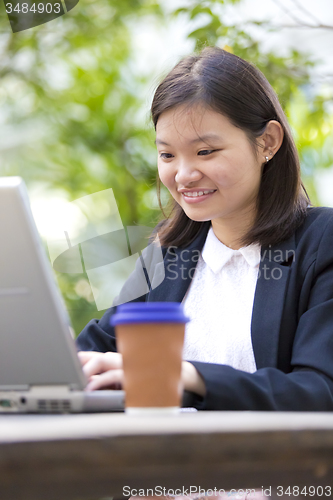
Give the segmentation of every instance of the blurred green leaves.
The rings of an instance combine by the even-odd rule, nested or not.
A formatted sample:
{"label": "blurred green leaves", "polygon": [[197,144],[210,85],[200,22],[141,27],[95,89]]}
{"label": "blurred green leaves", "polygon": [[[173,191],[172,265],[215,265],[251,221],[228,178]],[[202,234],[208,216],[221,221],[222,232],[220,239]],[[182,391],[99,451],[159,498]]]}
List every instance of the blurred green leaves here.
{"label": "blurred green leaves", "polygon": [[[242,0],[191,0],[168,13],[163,2],[147,0],[81,0],[76,8],[64,16],[39,27],[13,34],[4,14],[0,19],[0,128],[0,175],[21,175],[31,189],[37,185],[46,198],[56,190],[64,192],[68,201],[112,187],[124,225],[155,225],[159,215],[155,191],[156,163],[153,126],[147,120],[149,104],[146,100],[147,88],[152,88],[153,67],[142,74],[137,70],[133,56],[136,49],[130,26],[139,22],[144,32],[150,25],[169,26],[175,19],[182,18],[191,26],[188,35],[198,49],[206,45],[218,45],[256,64],[273,86],[290,121],[300,154],[305,183],[314,202],[318,202],[312,175],[316,169],[325,168],[333,165],[332,116],[327,104],[333,97],[329,91],[325,97],[314,93],[309,73],[316,63],[309,55],[293,49],[285,56],[263,51],[258,41],[248,31],[246,26],[229,24],[225,9],[236,8]],[[56,274],[69,310],[77,334],[91,318],[101,316],[93,302],[86,276]],[[263,21],[257,21],[256,26],[269,34],[273,28]],[[167,202],[168,194],[163,190],[163,203]]]}

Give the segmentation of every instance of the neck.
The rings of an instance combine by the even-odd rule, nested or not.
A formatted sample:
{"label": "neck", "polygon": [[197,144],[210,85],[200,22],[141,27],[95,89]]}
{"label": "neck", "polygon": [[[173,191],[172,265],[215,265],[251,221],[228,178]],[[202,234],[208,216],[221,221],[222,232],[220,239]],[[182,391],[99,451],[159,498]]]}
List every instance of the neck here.
{"label": "neck", "polygon": [[244,214],[244,216],[236,219],[232,216],[221,219],[216,219],[211,221],[213,230],[215,235],[223,244],[232,249],[237,250],[242,247],[240,241],[245,235],[254,223],[254,218],[253,214]]}

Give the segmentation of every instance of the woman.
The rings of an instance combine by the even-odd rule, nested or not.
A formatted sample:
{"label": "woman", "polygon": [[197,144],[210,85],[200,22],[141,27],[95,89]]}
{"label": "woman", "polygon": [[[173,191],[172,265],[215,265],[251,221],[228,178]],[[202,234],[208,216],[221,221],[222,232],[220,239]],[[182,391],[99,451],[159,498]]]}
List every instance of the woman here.
{"label": "woman", "polygon": [[[152,240],[157,233],[162,246],[165,276],[161,284],[135,300],[182,302],[191,320],[186,329],[182,378],[185,390],[193,394],[192,405],[204,410],[246,410],[333,411],[333,209],[312,207],[300,178],[299,159],[289,126],[275,92],[261,72],[252,64],[219,48],[206,48],[199,54],[186,57],[166,76],[156,90],[151,109],[156,132],[159,178],[173,196],[172,213],[155,228]],[[83,368],[90,379],[89,389],[112,387],[122,382],[122,360],[116,349],[114,329],[108,324],[117,307],[111,307],[100,321],[92,320],[76,339],[80,352]],[[155,271],[149,250],[145,262],[150,279]],[[139,265],[124,289],[139,278]]]}

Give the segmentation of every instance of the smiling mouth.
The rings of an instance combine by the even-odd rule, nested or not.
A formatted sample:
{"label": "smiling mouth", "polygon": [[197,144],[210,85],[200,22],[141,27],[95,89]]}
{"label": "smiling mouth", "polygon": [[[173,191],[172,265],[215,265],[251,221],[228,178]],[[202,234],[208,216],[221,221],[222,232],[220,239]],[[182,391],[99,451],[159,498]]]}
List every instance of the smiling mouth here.
{"label": "smiling mouth", "polygon": [[197,197],[205,195],[214,193],[217,190],[206,190],[204,191],[200,191],[194,192],[196,191],[188,192],[184,192],[181,194],[187,197]]}
{"label": "smiling mouth", "polygon": [[181,193],[181,194],[183,198],[186,203],[191,204],[198,203],[204,201],[213,195],[217,190],[209,190],[209,191],[189,192],[185,192]]}

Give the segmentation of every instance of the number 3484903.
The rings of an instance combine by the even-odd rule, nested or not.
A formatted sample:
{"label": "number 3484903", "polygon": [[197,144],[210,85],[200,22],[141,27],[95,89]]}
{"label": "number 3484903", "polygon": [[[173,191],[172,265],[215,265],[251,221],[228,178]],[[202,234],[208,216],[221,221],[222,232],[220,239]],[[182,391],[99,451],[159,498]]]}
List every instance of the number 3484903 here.
{"label": "number 3484903", "polygon": [[286,488],[279,486],[277,488],[277,496],[290,496],[294,497],[298,496],[303,497],[301,496],[307,497],[305,496],[314,497],[331,497],[332,491],[331,486],[316,486],[318,487],[313,486],[305,487],[307,486],[302,487],[296,486],[289,486]]}
{"label": "number 3484903", "polygon": [[34,3],[29,7],[29,3],[18,3],[14,6],[10,3],[6,3],[6,11],[8,14],[13,13],[19,13],[23,14],[32,12],[33,13],[61,13],[61,3],[56,3],[53,4],[49,3],[46,4],[42,3]]}

